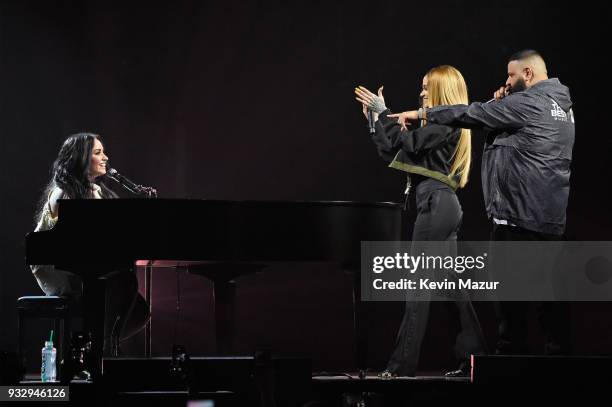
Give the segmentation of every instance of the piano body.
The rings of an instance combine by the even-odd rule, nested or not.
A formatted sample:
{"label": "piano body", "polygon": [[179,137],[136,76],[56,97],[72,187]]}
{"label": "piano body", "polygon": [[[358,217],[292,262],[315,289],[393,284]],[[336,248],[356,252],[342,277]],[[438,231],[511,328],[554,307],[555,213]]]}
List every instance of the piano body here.
{"label": "piano body", "polygon": [[[96,377],[101,371],[104,299],[99,277],[116,268],[134,267],[137,260],[174,260],[213,280],[215,289],[218,348],[227,338],[227,301],[231,301],[227,284],[240,273],[257,270],[272,262],[332,262],[354,273],[354,300],[357,367],[365,368],[365,337],[360,329],[360,284],[358,278],[361,241],[401,240],[402,206],[394,203],[366,203],[339,201],[236,201],[177,199],[114,199],[110,200],[60,200],[59,218],[55,227],[49,231],[29,233],[26,237],[26,264],[53,264],[59,268],[77,273],[83,278],[83,301],[85,326],[93,335],[93,351],[97,361],[92,373]],[[147,298],[150,302],[150,273],[147,279]]]}

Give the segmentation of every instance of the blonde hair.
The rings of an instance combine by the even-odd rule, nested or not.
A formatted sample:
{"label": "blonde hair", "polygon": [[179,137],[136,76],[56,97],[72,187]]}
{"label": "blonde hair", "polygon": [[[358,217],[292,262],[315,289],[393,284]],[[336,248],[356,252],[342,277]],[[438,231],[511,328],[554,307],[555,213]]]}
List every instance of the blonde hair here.
{"label": "blonde hair", "polygon": [[[467,88],[464,78],[456,68],[448,65],[442,65],[431,69],[427,74],[428,84],[428,107],[432,107],[440,105],[444,105],[469,104]],[[471,130],[462,128],[460,137],[452,157],[453,161],[450,170],[449,179],[459,175],[459,187],[463,188],[467,184],[471,163]]]}

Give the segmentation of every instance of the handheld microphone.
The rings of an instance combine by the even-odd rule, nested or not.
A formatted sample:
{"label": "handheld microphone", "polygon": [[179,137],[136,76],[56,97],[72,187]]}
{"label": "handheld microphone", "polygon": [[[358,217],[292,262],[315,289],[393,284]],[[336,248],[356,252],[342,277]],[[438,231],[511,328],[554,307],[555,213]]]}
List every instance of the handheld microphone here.
{"label": "handheld microphone", "polygon": [[375,125],[374,114],[372,110],[371,109],[367,109],[367,116],[369,131],[370,134],[374,134],[375,132]]}
{"label": "handheld microphone", "polygon": [[[512,89],[513,88],[509,85],[506,85],[505,88],[505,96],[506,96],[511,93]],[[487,104],[497,100],[495,97],[485,102],[483,103],[486,104]]]}

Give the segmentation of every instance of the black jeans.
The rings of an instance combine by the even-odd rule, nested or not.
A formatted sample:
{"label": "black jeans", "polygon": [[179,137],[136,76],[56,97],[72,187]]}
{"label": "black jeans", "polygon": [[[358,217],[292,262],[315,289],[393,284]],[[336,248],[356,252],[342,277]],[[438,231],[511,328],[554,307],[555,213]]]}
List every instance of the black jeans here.
{"label": "black jeans", "polygon": [[[424,241],[448,241],[449,255],[456,255],[456,243],[458,230],[460,229],[463,213],[456,194],[447,185],[432,179],[428,179],[421,182],[416,189],[417,215],[412,238],[413,242]],[[408,297],[403,319],[397,336],[395,348],[386,367],[392,373],[404,376],[411,376],[415,374],[421,346],[427,326],[431,301],[423,300],[417,301]],[[461,290],[455,302],[447,302],[448,305],[455,305],[459,315],[461,330],[457,337],[455,345],[455,355],[462,362],[467,361],[470,355],[485,353],[486,346],[481,328],[467,291]],[[411,250],[415,251],[414,243]]]}
{"label": "black jeans", "polygon": [[[496,354],[517,354],[530,353],[527,344],[527,317],[530,306],[529,302],[514,301],[516,302],[495,302],[495,309],[498,322],[498,340],[496,346]],[[552,355],[564,355],[570,353],[570,302],[556,302],[548,301],[535,304],[538,320],[542,330],[546,337],[545,353]],[[563,235],[554,235],[530,231],[519,227],[493,224],[491,240],[496,241],[557,241],[564,240]]]}

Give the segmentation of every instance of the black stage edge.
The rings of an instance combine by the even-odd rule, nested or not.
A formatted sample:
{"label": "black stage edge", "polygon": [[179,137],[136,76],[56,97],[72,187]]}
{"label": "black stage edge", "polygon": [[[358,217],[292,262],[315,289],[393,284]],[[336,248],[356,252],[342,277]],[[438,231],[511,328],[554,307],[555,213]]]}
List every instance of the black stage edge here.
{"label": "black stage edge", "polygon": [[392,379],[382,379],[373,374],[368,374],[364,379],[360,379],[358,373],[334,376],[324,375],[313,375],[312,384],[312,406],[340,407],[365,405],[367,407],[392,406],[426,406],[439,405],[436,403],[462,402],[471,398],[473,386],[468,378],[446,378],[440,373],[435,373],[413,377],[400,377]]}
{"label": "black stage edge", "polygon": [[[70,385],[70,403],[45,403],[45,405],[80,406],[186,406],[193,400],[214,400],[214,407],[237,406],[361,407],[459,405],[515,406],[519,403],[541,402],[545,405],[563,404],[577,394],[588,394],[590,398],[607,394],[612,368],[612,357],[494,356],[473,356],[472,376],[464,378],[445,378],[441,373],[381,380],[373,373],[360,380],[359,374],[311,374],[311,360],[302,358],[210,357],[194,357],[182,365],[182,369],[172,371],[172,358],[104,358],[102,379],[94,383],[73,381]],[[41,385],[35,381],[22,381],[22,386]]]}

